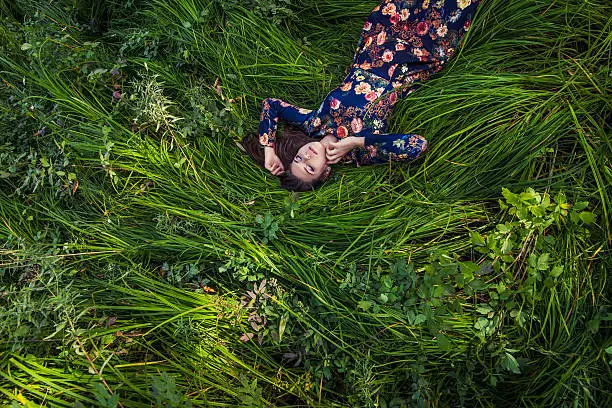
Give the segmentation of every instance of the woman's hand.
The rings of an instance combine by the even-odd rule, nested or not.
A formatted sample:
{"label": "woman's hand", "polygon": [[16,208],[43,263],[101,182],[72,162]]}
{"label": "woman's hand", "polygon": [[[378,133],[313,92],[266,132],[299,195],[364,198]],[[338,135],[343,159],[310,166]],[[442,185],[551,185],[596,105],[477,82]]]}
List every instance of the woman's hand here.
{"label": "woman's hand", "polygon": [[364,139],[363,137],[347,137],[337,142],[333,142],[328,144],[326,150],[326,157],[329,164],[333,164],[337,163],[349,152],[355,148],[359,147],[363,147]]}
{"label": "woman's hand", "polygon": [[265,155],[265,168],[270,171],[272,175],[277,176],[281,175],[284,171],[283,165],[280,159],[276,154],[273,147],[266,146],[264,149]]}

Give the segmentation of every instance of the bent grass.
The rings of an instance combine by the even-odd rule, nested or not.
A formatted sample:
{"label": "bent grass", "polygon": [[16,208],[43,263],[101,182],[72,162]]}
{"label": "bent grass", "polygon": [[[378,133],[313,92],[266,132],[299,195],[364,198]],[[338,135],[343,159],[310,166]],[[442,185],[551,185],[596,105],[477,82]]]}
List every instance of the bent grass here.
{"label": "bent grass", "polygon": [[[20,121],[47,125],[51,135],[26,138],[41,152],[48,141],[68,151],[79,183],[73,195],[59,197],[52,184],[20,196],[13,193],[20,178],[27,177],[27,163],[0,181],[0,217],[2,314],[18,313],[30,335],[19,336],[0,325],[8,340],[0,343],[0,400],[4,403],[68,406],[118,403],[128,407],[190,403],[197,406],[384,406],[422,404],[441,406],[605,406],[609,401],[609,326],[606,272],[610,265],[610,135],[610,7],[604,1],[485,1],[458,57],[441,73],[397,105],[392,121],[392,131],[421,133],[430,141],[430,151],[417,163],[367,168],[338,167],[332,179],[318,191],[301,195],[293,214],[275,180],[253,165],[233,144],[242,133],[256,130],[260,100],[271,95],[310,109],[342,78],[364,18],[377,2],[309,1],[289,6],[294,13],[279,23],[264,18],[255,8],[226,8],[219,1],[175,0],[108,5],[106,11],[87,2],[66,8],[23,1],[0,2],[1,18],[18,24],[19,32],[1,27],[0,76],[4,83],[1,114],[15,112],[9,96],[49,106],[23,114]],[[387,303],[375,311],[367,294],[402,259],[415,266],[417,276],[425,277],[433,253],[455,254],[462,260],[484,261],[473,249],[470,233],[489,235],[510,216],[498,207],[502,186],[514,191],[565,192],[572,203],[588,201],[597,223],[588,234],[562,227],[545,239],[552,259],[566,268],[554,286],[542,287],[516,307],[530,318],[524,322],[500,310],[496,334],[482,337],[478,328],[479,308],[491,299],[459,292],[455,303],[432,308],[436,318],[423,325]],[[292,296],[272,299],[268,318],[286,324],[280,343],[271,337],[239,341],[253,326],[240,301],[260,275],[280,281]],[[144,76],[156,77],[177,121],[136,125],[138,92],[129,80]],[[101,42],[91,55],[74,51],[73,61],[47,59],[62,35],[70,35],[76,43]],[[159,265],[197,265],[198,280],[172,286]],[[243,252],[246,282],[218,268],[239,258]],[[17,121],[6,118],[0,126],[8,144],[18,144]],[[347,273],[364,274],[363,287],[343,288]],[[198,95],[210,104],[194,107],[189,95]],[[255,221],[268,212],[272,221],[266,228]],[[122,86],[122,100],[112,99],[114,85]],[[262,243],[272,224],[278,238]],[[154,386],[168,390],[166,401],[154,392]],[[190,119],[200,131],[190,135],[186,124]],[[63,284],[80,293],[71,301]],[[15,306],[27,295],[32,308]],[[91,73],[99,67],[108,70],[97,79]],[[59,306],[72,311],[70,315],[54,314]],[[109,73],[117,65],[122,81]],[[21,50],[24,37],[33,48]],[[526,240],[525,252],[538,245]]]}

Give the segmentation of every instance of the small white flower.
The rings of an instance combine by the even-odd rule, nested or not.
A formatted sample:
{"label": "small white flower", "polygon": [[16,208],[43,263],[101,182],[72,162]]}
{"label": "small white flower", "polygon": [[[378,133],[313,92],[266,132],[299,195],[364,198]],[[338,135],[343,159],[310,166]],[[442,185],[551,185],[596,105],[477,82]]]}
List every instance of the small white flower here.
{"label": "small white flower", "polygon": [[393,142],[393,146],[398,147],[400,149],[404,150],[405,148],[405,140],[401,139],[398,139]]}
{"label": "small white flower", "polygon": [[457,0],[457,4],[459,8],[463,10],[471,4],[471,0]]}

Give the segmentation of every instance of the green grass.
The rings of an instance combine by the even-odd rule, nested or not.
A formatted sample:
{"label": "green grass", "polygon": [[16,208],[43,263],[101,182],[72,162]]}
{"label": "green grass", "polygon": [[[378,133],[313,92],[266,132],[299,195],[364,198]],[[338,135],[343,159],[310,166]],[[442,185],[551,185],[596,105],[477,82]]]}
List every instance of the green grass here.
{"label": "green grass", "polygon": [[[277,187],[277,182],[237,149],[234,142],[256,129],[261,99],[274,96],[311,109],[343,78],[365,17],[377,2],[336,0],[292,2],[179,0],[118,2],[0,2],[0,244],[0,403],[15,406],[270,406],[452,407],[457,406],[596,407],[610,405],[610,308],[607,272],[611,265],[610,64],[612,9],[605,1],[485,1],[458,56],[440,73],[395,107],[390,130],[423,134],[431,147],[416,163],[359,168],[337,166],[331,179],[319,190],[296,197]],[[543,228],[521,224],[511,210],[500,205],[503,187],[520,194],[530,188],[554,198],[562,191],[572,205],[589,204]],[[507,224],[517,232],[495,243]],[[536,212],[526,218],[537,224]]]}

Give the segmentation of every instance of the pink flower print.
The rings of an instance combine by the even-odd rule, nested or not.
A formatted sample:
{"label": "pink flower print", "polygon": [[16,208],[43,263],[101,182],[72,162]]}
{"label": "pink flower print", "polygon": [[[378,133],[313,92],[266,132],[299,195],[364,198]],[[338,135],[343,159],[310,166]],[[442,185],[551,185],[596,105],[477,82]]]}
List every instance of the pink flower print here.
{"label": "pink flower print", "polygon": [[317,119],[316,117],[312,124],[313,127],[319,127],[321,124],[321,120],[318,116]]}
{"label": "pink flower print", "polygon": [[416,29],[417,34],[421,36],[427,33],[429,28],[429,25],[424,21],[422,21],[417,24]]}
{"label": "pink flower print", "polygon": [[413,50],[413,54],[418,57],[424,56],[423,55],[423,49],[419,48],[414,48]]}
{"label": "pink flower print", "polygon": [[428,147],[428,143],[426,139],[422,138],[421,153],[420,151],[419,156],[424,152],[426,151]]}
{"label": "pink flower print", "polygon": [[339,126],[336,132],[338,138],[346,138],[348,135],[348,129],[344,126]]}
{"label": "pink flower print", "polygon": [[377,99],[378,97],[378,93],[377,95],[376,91],[371,91],[367,93],[365,97],[366,99],[366,101],[371,102]]}
{"label": "pink flower print", "polygon": [[373,41],[373,37],[368,37],[365,43],[365,48],[366,48],[370,47]]}
{"label": "pink flower print", "polygon": [[464,24],[464,30],[467,31],[468,31],[471,25],[471,21],[469,20],[467,20]]}
{"label": "pink flower print", "polygon": [[392,85],[394,89],[396,89],[402,86],[403,85],[402,82],[396,81],[397,82],[392,82]]}
{"label": "pink flower print", "polygon": [[365,149],[367,149],[369,156],[373,158],[376,157],[377,153],[377,149],[375,146],[371,145],[370,145]]}
{"label": "pink flower print", "polygon": [[395,25],[396,24],[401,20],[401,15],[398,13],[394,13],[390,18],[390,20],[391,24]]}
{"label": "pink flower print", "polygon": [[390,78],[394,76],[393,75],[395,71],[396,67],[397,69],[397,64],[395,64],[391,66],[388,71],[388,75]]}
{"label": "pink flower print", "polygon": [[378,95],[375,91],[371,91],[366,94],[365,99],[369,102],[371,102],[375,100],[378,96]]}
{"label": "pink flower print", "polygon": [[330,102],[330,107],[333,109],[338,109],[340,106],[340,101],[336,98],[332,98]]}
{"label": "pink flower print", "polygon": [[282,102],[280,103],[282,107],[289,107],[290,105],[290,104],[284,101],[280,101]]}
{"label": "pink flower print", "polygon": [[363,127],[363,123],[361,119],[359,118],[354,118],[351,123],[351,127],[354,133],[357,134],[361,131]]}
{"label": "pink flower print", "polygon": [[395,4],[391,3],[389,4],[388,4],[383,8],[382,13],[384,15],[392,15],[396,14],[396,8]]}
{"label": "pink flower print", "polygon": [[405,44],[401,43],[397,43],[395,47],[396,51],[402,51],[406,49],[406,48]]}
{"label": "pink flower print", "polygon": [[341,90],[345,92],[350,90],[352,87],[352,82],[349,82],[342,85]]}
{"label": "pink flower print", "polygon": [[360,94],[366,94],[371,91],[371,87],[369,83],[365,82],[360,82],[355,88],[355,93],[359,95]]}
{"label": "pink flower print", "polygon": [[367,21],[364,26],[364,30],[367,31],[369,31],[372,27],[372,23],[368,21]]}
{"label": "pink flower print", "polygon": [[395,92],[391,92],[389,95],[389,102],[392,106],[393,105],[397,102],[397,93]]}
{"label": "pink flower print", "polygon": [[412,135],[414,136],[411,136],[408,142],[409,146],[412,147],[418,147],[420,143],[423,139],[421,136],[417,135]]}
{"label": "pink flower print", "polygon": [[383,31],[379,33],[377,37],[377,45],[381,45],[385,43],[386,39],[386,33],[387,32]]}
{"label": "pink flower print", "polygon": [[448,29],[446,25],[441,25],[443,26],[438,27],[437,32],[438,36],[441,37],[443,37],[447,35]]}
{"label": "pink flower print", "polygon": [[401,12],[401,17],[402,21],[406,21],[409,17],[410,15],[410,11],[407,9],[402,9]]}
{"label": "pink flower print", "polygon": [[391,62],[393,60],[394,56],[393,52],[390,50],[385,50],[382,57],[383,61],[389,63],[387,62]]}
{"label": "pink flower print", "polygon": [[371,64],[370,63],[366,61],[367,62],[363,62],[359,67],[364,70],[369,70],[371,68]]}

